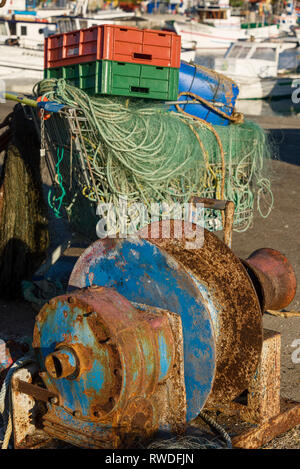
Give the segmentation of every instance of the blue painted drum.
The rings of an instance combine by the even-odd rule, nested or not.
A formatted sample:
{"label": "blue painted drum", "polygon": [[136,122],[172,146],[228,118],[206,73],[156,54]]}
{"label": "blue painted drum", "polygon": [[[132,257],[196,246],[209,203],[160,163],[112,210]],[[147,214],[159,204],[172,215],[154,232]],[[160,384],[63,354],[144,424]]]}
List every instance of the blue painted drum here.
{"label": "blue painted drum", "polygon": [[197,284],[182,266],[171,256],[146,240],[137,238],[129,239],[109,239],[99,240],[86,249],[76,264],[69,280],[69,292],[75,289],[94,285],[112,287],[131,301],[169,310],[180,315],[182,321],[184,344],[184,365],[187,407],[187,421],[191,420],[197,416],[204,405],[211,391],[215,375],[215,341],[214,332],[209,310]]}
{"label": "blue painted drum", "polygon": [[[134,398],[146,399],[146,407],[153,405],[147,400],[155,391],[158,384],[172,376],[175,363],[175,345],[172,330],[166,315],[162,310],[139,310],[116,290],[99,286],[77,290],[71,294],[56,297],[43,307],[36,319],[33,344],[42,369],[44,384],[58,396],[60,405],[70,414],[83,420],[111,422],[117,427],[123,412]],[[154,412],[149,428],[154,430],[157,426],[158,414]]]}
{"label": "blue painted drum", "polygon": [[[179,77],[179,93],[191,92],[203,98],[218,109],[219,109],[229,116],[232,114],[239,91],[238,86],[229,78],[203,67],[186,63],[183,60],[181,63]],[[191,103],[183,104],[179,107],[184,111],[192,115],[202,119],[214,125],[228,125],[230,121],[222,116],[212,109],[199,102],[195,102],[193,97],[184,94],[178,99],[181,101],[191,101]],[[176,108],[173,104],[168,110],[177,112]]]}
{"label": "blue painted drum", "polygon": [[[96,360],[91,361],[88,377],[84,374],[76,379],[69,379],[69,377],[54,376],[54,373],[48,377],[50,387],[58,393],[63,403],[64,408],[69,409],[78,409],[83,416],[88,417],[96,388],[100,394],[107,395],[107,390],[111,385],[112,378],[108,372],[110,369],[110,359],[109,350],[104,347],[98,348],[97,339],[91,332],[84,314],[86,314],[86,309],[79,304],[74,307],[67,300],[62,297],[58,297],[52,304],[45,306],[43,310],[42,319],[36,321],[36,327],[39,332],[39,349],[40,364],[43,370],[45,360],[56,352],[58,346],[64,344],[63,352],[65,347],[73,347],[77,344],[83,344],[91,350],[99,349]],[[88,385],[91,387],[90,392],[83,392]],[[82,316],[82,320],[77,319]]]}

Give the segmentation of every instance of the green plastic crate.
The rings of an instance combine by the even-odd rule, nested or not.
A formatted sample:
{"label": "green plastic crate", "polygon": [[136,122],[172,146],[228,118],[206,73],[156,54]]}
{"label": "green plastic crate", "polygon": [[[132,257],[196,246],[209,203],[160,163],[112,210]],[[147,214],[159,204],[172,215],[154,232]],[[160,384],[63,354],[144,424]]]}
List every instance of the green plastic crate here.
{"label": "green plastic crate", "polygon": [[57,78],[55,79],[63,78],[67,80],[71,85],[78,87],[80,87],[79,70],[78,65],[71,65],[71,66],[46,69],[44,71],[44,78]]}
{"label": "green plastic crate", "polygon": [[44,69],[44,78],[57,78],[55,79],[63,78],[63,67],[56,67],[58,68]]}
{"label": "green plastic crate", "polygon": [[70,83],[77,86],[88,94],[93,95],[102,94],[128,96],[164,100],[176,100],[178,95],[179,69],[175,68],[163,67],[130,63],[101,60],[99,61],[91,62],[56,68],[49,69],[45,70],[47,78],[65,78]]}

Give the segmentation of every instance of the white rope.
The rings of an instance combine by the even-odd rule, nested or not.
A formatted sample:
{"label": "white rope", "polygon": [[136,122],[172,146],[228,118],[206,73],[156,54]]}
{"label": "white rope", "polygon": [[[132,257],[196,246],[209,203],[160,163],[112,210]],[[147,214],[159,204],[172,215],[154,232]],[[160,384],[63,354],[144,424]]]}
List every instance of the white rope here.
{"label": "white rope", "polygon": [[32,355],[26,355],[15,362],[10,368],[6,376],[1,389],[0,394],[0,413],[2,417],[4,426],[4,436],[2,441],[0,439],[1,449],[8,449],[9,444],[12,433],[13,426],[12,415],[11,383],[12,377],[15,372],[29,363],[33,362],[34,360]]}

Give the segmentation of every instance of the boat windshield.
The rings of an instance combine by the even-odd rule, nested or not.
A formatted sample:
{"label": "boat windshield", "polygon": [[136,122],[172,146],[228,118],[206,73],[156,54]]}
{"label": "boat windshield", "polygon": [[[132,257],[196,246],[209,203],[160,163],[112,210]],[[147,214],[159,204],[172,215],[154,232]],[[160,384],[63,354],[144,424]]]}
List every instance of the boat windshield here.
{"label": "boat windshield", "polygon": [[75,20],[71,18],[66,18],[68,19],[58,20],[57,23],[57,28],[59,33],[64,33],[72,31],[77,29],[76,26]]}
{"label": "boat windshield", "polygon": [[234,58],[245,58],[248,54],[252,46],[238,45],[234,45],[230,50],[227,56],[227,57]]}
{"label": "boat windshield", "polygon": [[275,61],[276,59],[276,48],[270,47],[257,47],[251,57],[251,59],[264,60],[271,61]]}

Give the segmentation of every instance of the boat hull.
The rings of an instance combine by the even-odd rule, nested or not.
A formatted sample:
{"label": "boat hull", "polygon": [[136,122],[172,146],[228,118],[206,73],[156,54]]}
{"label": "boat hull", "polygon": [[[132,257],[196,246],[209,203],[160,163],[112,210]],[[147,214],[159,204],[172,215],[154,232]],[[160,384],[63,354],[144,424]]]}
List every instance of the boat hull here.
{"label": "boat hull", "polygon": [[242,29],[237,23],[236,27],[229,28],[221,27],[217,28],[210,25],[198,23],[178,22],[174,22],[173,25],[175,32],[180,35],[182,39],[182,47],[187,48],[195,46],[198,51],[213,51],[225,52],[227,50],[231,43],[243,39],[248,39],[252,36],[258,39],[265,39],[279,36],[279,32],[277,25],[273,25],[247,29]]}
{"label": "boat hull", "polygon": [[[292,85],[293,79],[298,77],[295,77],[265,78],[261,79],[257,78],[251,79],[248,77],[236,77],[231,75],[230,77],[236,82],[239,88],[239,93],[238,100],[261,99],[268,98],[291,97],[293,90]],[[300,74],[298,78],[300,79]]]}

